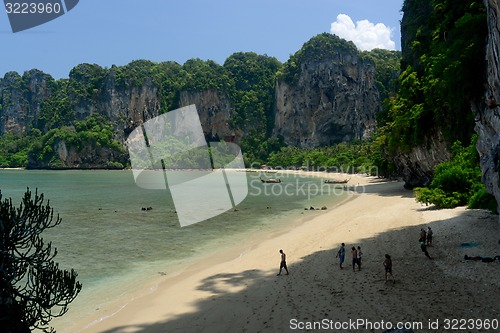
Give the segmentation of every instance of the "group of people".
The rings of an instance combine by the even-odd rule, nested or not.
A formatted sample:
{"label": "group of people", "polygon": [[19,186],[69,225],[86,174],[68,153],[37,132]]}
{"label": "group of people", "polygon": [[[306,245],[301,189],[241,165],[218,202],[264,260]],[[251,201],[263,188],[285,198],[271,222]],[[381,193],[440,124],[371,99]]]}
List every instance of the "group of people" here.
{"label": "group of people", "polygon": [[427,258],[432,259],[427,250],[427,246],[432,246],[432,242],[433,232],[430,226],[427,231],[423,228],[421,228],[419,242],[421,250],[425,255]]}
{"label": "group of people", "polygon": [[422,242],[423,242],[427,245],[425,246],[432,246],[433,232],[433,231],[430,226],[427,231],[423,228],[421,228],[420,233],[420,237],[419,241]]}
{"label": "group of people", "polygon": [[[358,266],[358,270],[361,270],[361,266],[362,258],[363,254],[359,245],[357,248],[354,245],[351,249],[353,271],[355,271],[356,264]],[[392,273],[392,260],[389,254],[385,254],[385,259],[383,263],[385,270],[385,281],[387,282],[389,274],[392,278],[394,283],[394,279]],[[342,243],[339,249],[338,249],[336,257],[339,258],[339,263],[340,269],[343,269],[343,265],[345,257],[345,243]]]}
{"label": "group of people", "polygon": [[[421,250],[425,254],[427,258],[432,259],[429,254],[427,250],[427,246],[432,246],[433,231],[430,226],[427,231],[423,228],[421,228],[419,241]],[[352,262],[352,267],[354,272],[356,267],[357,265],[359,270],[361,270],[362,258],[363,254],[360,246],[352,246],[351,250]],[[390,254],[385,254],[385,258],[383,264],[385,271],[385,281],[388,282],[388,275],[392,278],[393,282],[395,282],[392,273],[392,260]],[[336,257],[339,258],[339,265],[340,269],[343,269],[343,265],[345,258],[345,243],[342,243],[340,247],[337,252]],[[279,272],[277,275],[281,275],[282,269],[285,269],[287,276],[289,273],[286,263],[286,255],[283,250],[279,250],[281,257],[280,267]]]}
{"label": "group of people", "polygon": [[[358,270],[361,270],[362,258],[363,254],[359,245],[357,248],[354,245],[351,249],[352,261],[352,267],[354,272],[355,270],[356,265],[358,266]],[[339,265],[340,269],[343,269],[343,265],[345,258],[345,243],[342,243],[337,253],[336,257],[339,258]]]}

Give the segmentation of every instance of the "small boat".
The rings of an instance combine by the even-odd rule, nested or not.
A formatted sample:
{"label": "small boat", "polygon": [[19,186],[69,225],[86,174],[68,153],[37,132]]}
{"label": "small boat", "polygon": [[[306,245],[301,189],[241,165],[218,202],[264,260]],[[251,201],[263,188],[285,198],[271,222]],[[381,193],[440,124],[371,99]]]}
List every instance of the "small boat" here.
{"label": "small boat", "polygon": [[332,179],[328,179],[324,180],[324,183],[329,184],[344,184],[349,183],[347,182],[351,179],[349,178],[350,179],[338,180]]}
{"label": "small boat", "polygon": [[281,180],[278,178],[277,178],[261,179],[263,178],[260,179],[262,183],[281,183]]}

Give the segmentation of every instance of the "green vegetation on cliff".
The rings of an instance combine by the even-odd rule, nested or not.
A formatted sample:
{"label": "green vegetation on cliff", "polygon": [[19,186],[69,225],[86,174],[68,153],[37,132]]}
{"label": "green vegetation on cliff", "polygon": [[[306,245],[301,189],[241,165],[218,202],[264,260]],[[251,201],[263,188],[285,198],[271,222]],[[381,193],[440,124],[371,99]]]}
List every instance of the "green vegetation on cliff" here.
{"label": "green vegetation on cliff", "polygon": [[128,162],[125,159],[125,151],[121,144],[113,138],[113,131],[107,120],[98,115],[94,115],[82,121],[75,121],[72,126],[64,126],[52,129],[40,136],[31,145],[27,157],[31,164],[57,169],[71,167],[67,163],[59,158],[60,154],[56,150],[64,150],[67,156],[69,150],[73,150],[76,154],[85,156],[91,153],[95,155],[104,154],[105,157],[115,156],[115,159],[108,159],[105,161],[99,161],[99,165],[93,165],[89,162],[85,162],[80,165],[80,168],[98,167],[113,169],[123,169]]}
{"label": "green vegetation on cliff", "polygon": [[[81,152],[97,145],[103,149],[107,149],[117,158],[109,163],[114,166],[123,164],[122,157],[124,150],[118,145],[138,122],[123,116],[118,117],[105,108],[112,98],[129,98],[145,89],[155,95],[159,102],[160,114],[180,107],[180,96],[182,92],[198,92],[214,90],[221,98],[229,101],[231,109],[228,126],[242,136],[240,143],[246,162],[266,162],[271,153],[285,146],[282,138],[273,136],[275,105],[275,84],[277,77],[293,75],[293,64],[330,58],[334,61],[343,61],[338,56],[339,52],[347,52],[345,57],[358,52],[353,44],[333,35],[325,33],[312,38],[283,66],[276,58],[249,52],[238,52],[228,57],[222,66],[210,60],[190,59],[183,66],[171,61],[158,63],[146,60],[136,60],[124,66],[105,68],[95,64],[80,64],[72,69],[68,79],[53,80],[50,76],[39,71],[30,71],[21,76],[14,72],[5,78],[3,83],[9,82],[2,92],[2,109],[23,107],[30,116],[26,118],[24,134],[5,133],[0,138],[0,148],[2,155],[0,166],[7,167],[22,166],[41,167],[66,167],[58,156],[63,141],[68,150]],[[382,89],[386,92],[390,84],[388,77],[394,72],[394,59],[400,56],[396,52],[378,50],[364,55],[373,59],[383,73],[379,74]],[[23,99],[15,95],[32,96],[31,87],[43,81],[48,89],[39,94],[40,100]],[[91,118],[100,125],[81,130],[81,123]],[[109,96],[110,88],[118,95]],[[146,119],[152,115],[143,115]]]}
{"label": "green vegetation on cliff", "polygon": [[375,176],[382,177],[388,177],[392,175],[394,171],[393,165],[382,156],[380,152],[380,148],[377,142],[370,140],[350,143],[343,143],[327,147],[308,148],[290,147],[284,147],[277,151],[270,154],[267,165],[281,169],[302,169],[318,171],[327,171],[349,173],[364,173]]}
{"label": "green vegetation on cliff", "polygon": [[[8,167],[12,168],[17,167],[27,167],[28,154],[31,148],[32,143],[34,138],[31,134],[25,135],[8,133],[1,136],[0,141],[0,167]],[[34,137],[37,139],[37,136]]]}
{"label": "green vegetation on cliff", "polygon": [[389,152],[405,151],[424,142],[426,138],[438,130],[442,131],[450,145],[455,141],[468,142],[473,134],[474,116],[470,110],[471,104],[480,100],[483,89],[484,59],[484,48],[487,30],[485,9],[481,0],[452,1],[448,0],[434,0],[430,2],[414,0],[405,0],[403,7],[405,17],[402,23],[405,39],[403,45],[402,71],[397,92],[397,98],[392,99],[386,115],[386,130],[388,134]]}
{"label": "green vegetation on cliff", "polygon": [[369,58],[374,62],[376,70],[376,74],[375,76],[377,88],[379,90],[381,102],[387,103],[389,98],[395,94],[397,84],[400,73],[401,51],[393,51],[381,49],[375,49],[369,52],[365,51],[361,56]]}
{"label": "green vegetation on cliff", "polygon": [[234,54],[227,58],[223,66],[227,70],[229,77],[233,84],[232,88],[229,93],[235,111],[231,118],[233,127],[244,129],[246,135],[242,138],[241,145],[246,161],[265,161],[270,152],[278,149],[283,144],[277,138],[271,138],[274,122],[274,106],[275,80],[276,74],[281,64],[276,58],[249,52],[245,53],[240,52]]}
{"label": "green vegetation on cliff", "polygon": [[290,56],[289,60],[284,63],[277,75],[278,79],[290,84],[297,82],[301,72],[301,66],[307,61],[325,61],[323,60],[342,62],[344,58],[338,57],[340,53],[347,57],[350,55],[356,54],[359,52],[353,42],[348,41],[330,33],[322,33],[312,38],[303,45],[301,49],[294,54]]}
{"label": "green vegetation on cliff", "polygon": [[[481,182],[481,175],[478,152],[475,147],[474,124],[474,115],[471,111],[471,105],[480,105],[484,89],[485,44],[487,32],[486,14],[483,1],[479,0],[454,1],[448,0],[420,1],[416,0],[405,0],[403,7],[404,16],[402,22],[403,48],[401,66],[402,72],[398,81],[397,96],[391,99],[386,112],[379,117],[379,141],[384,142],[386,151],[391,155],[409,152],[412,148],[425,145],[436,132],[442,132],[453,159],[435,166],[433,180],[428,188],[415,188],[417,201],[428,204],[432,203],[439,207],[448,208],[466,204],[471,208],[488,208],[496,212],[496,203]],[[471,142],[470,146],[463,148],[460,142]]]}

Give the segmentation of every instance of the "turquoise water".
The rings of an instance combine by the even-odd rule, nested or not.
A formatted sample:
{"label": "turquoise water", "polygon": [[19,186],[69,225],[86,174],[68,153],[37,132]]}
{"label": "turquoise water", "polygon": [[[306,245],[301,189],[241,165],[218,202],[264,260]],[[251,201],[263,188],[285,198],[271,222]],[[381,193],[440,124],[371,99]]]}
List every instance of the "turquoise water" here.
{"label": "turquoise water", "polygon": [[[259,173],[247,173],[249,188],[248,196],[236,208],[204,222],[181,228],[177,219],[173,202],[168,190],[144,190],[136,185],[131,171],[68,171],[0,170],[0,188],[4,199],[10,197],[18,204],[27,187],[44,195],[63,221],[60,225],[44,233],[44,239],[52,241],[59,252],[55,259],[63,269],[75,268],[84,287],[76,300],[70,306],[70,310],[64,317],[52,322],[58,332],[70,331],[69,322],[88,317],[97,309],[107,306],[118,298],[165,273],[170,273],[178,264],[185,263],[202,254],[235,244],[250,233],[263,232],[291,223],[304,213],[304,207],[331,206],[343,198],[342,191],[334,191],[332,186],[322,184],[322,179],[286,174],[273,174],[267,176],[282,178],[281,184],[262,184]],[[147,207],[153,208],[146,211],[141,209]]]}

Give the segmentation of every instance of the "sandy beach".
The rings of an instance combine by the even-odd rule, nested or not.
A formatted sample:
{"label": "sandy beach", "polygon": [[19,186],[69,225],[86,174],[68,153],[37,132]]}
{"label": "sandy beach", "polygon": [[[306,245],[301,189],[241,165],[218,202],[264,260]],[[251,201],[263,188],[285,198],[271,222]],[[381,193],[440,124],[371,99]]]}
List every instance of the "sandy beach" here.
{"label": "sandy beach", "polygon": [[[382,180],[372,177],[353,175],[349,183],[356,186],[356,192],[341,204],[323,211],[304,211],[303,218],[288,229],[247,239],[236,247],[227,249],[184,268],[173,275],[162,276],[154,290],[133,300],[118,312],[112,314],[109,309],[97,309],[95,316],[81,323],[79,331],[86,333],[102,333],[217,332],[262,332],[317,331],[328,329],[333,332],[380,332],[404,324],[418,332],[436,332],[451,331],[454,325],[468,324],[464,331],[477,332],[478,325],[497,324],[500,319],[500,262],[464,261],[464,255],[493,257],[500,254],[500,228],[498,217],[486,211],[461,208],[442,210],[424,206],[415,201],[411,191],[404,190],[402,182]],[[418,241],[420,228],[430,227],[434,230],[434,243],[428,250],[433,259],[426,258],[420,249]],[[363,254],[362,270],[352,271],[350,250],[351,246],[361,246]],[[393,260],[394,281],[385,282],[383,263],[385,253],[390,254]],[[289,275],[277,276],[280,259],[279,248],[286,252]],[[346,245],[346,259],[342,271],[336,257],[337,249],[343,241]],[[345,175],[328,174],[331,178],[344,179]]]}

